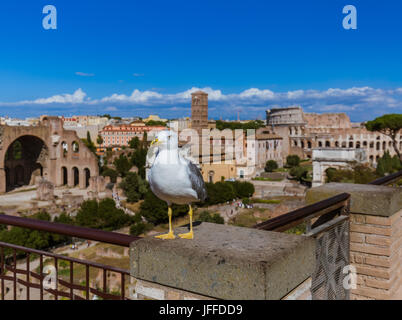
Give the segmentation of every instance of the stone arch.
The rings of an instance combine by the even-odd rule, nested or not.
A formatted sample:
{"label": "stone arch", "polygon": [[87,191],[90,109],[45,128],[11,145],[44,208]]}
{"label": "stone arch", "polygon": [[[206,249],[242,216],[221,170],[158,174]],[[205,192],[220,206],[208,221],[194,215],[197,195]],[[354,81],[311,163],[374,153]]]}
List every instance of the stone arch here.
{"label": "stone arch", "polygon": [[79,171],[77,167],[73,167],[72,169],[73,185],[74,186],[78,186],[79,184]]}
{"label": "stone arch", "polygon": [[6,173],[4,177],[5,181],[5,191],[10,191],[18,187],[25,185],[34,185],[36,177],[46,175],[48,148],[44,141],[40,138],[34,135],[21,135],[12,141],[8,146],[5,153],[3,161]]}
{"label": "stone arch", "polygon": [[78,153],[79,151],[79,143],[77,141],[73,141],[71,145],[72,145],[72,150],[74,153]]}
{"label": "stone arch", "polygon": [[66,156],[68,152],[68,143],[65,141],[64,140],[61,144],[61,150],[63,157],[67,157]]}
{"label": "stone arch", "polygon": [[211,169],[208,173],[208,181],[209,183],[213,183],[214,182],[214,178],[215,172],[212,170]]}

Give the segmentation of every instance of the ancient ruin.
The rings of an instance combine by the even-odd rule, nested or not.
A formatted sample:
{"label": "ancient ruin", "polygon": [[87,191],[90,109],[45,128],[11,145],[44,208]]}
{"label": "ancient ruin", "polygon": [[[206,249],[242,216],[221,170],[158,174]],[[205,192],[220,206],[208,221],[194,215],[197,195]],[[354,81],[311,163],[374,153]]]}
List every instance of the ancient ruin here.
{"label": "ancient ruin", "polygon": [[90,179],[99,175],[99,170],[96,156],[92,153],[78,137],[75,131],[64,130],[62,120],[57,117],[50,117],[46,116],[41,118],[40,123],[36,126],[10,126],[4,125],[0,126],[0,193],[4,193],[25,185],[35,185],[36,177],[41,177],[56,186],[66,185],[70,187],[78,187],[83,189],[89,187]]}

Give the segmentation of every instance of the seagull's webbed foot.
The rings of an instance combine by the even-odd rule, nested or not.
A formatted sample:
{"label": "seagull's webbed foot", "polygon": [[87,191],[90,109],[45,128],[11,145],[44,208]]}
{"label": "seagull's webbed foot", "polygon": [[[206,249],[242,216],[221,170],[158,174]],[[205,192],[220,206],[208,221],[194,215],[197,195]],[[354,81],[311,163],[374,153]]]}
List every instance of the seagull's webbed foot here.
{"label": "seagull's webbed foot", "polygon": [[161,235],[155,236],[155,238],[162,239],[175,239],[175,236],[173,232],[171,220],[172,220],[172,210],[170,204],[168,204],[168,208],[169,226],[169,232],[167,234],[163,234]]}
{"label": "seagull's webbed foot", "polygon": [[192,239],[194,238],[193,231],[190,231],[190,232],[177,235],[181,238],[186,239]]}
{"label": "seagull's webbed foot", "polygon": [[173,232],[168,232],[167,234],[163,234],[161,235],[155,236],[155,238],[162,239],[175,239],[175,236]]}
{"label": "seagull's webbed foot", "polygon": [[189,209],[190,225],[190,232],[177,235],[181,238],[186,239],[192,239],[194,238],[192,225],[192,221],[193,211],[191,205],[189,205]]}

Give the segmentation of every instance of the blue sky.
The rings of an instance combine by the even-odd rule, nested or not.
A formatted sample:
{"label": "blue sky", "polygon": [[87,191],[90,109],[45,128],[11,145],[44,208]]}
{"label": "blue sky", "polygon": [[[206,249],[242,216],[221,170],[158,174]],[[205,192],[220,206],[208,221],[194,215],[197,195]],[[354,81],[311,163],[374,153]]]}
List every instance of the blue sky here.
{"label": "blue sky", "polygon": [[[402,113],[402,2],[397,0],[331,1],[314,0],[248,1],[203,0],[169,1],[48,0],[3,1],[0,13],[0,115],[23,117],[44,114],[110,114],[128,116],[155,114],[170,118],[190,115],[190,93],[198,88],[206,90],[210,96],[210,118],[235,119],[239,110],[241,119],[264,118],[265,108],[300,105],[308,112],[347,112],[354,121],[368,120],[385,113]],[[44,30],[42,26],[42,8],[49,3],[57,8],[57,30]],[[343,17],[342,8],[350,3],[357,8],[358,30],[345,30],[342,26]]]}

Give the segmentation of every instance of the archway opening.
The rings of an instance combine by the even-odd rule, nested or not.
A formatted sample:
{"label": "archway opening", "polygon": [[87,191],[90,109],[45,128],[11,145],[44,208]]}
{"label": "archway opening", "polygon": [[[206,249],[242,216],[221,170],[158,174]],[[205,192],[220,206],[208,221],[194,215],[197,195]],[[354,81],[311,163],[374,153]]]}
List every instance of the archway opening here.
{"label": "archway opening", "polygon": [[48,150],[43,140],[35,136],[25,135],[27,136],[22,136],[15,140],[8,148],[5,155],[4,165],[6,172],[6,191],[10,191],[16,188],[26,185],[34,185],[36,177],[44,175],[44,169],[46,165]]}
{"label": "archway opening", "polygon": [[67,185],[68,183],[68,172],[66,167],[62,167],[62,181],[63,185]]}
{"label": "archway opening", "polygon": [[87,168],[84,169],[85,177],[85,187],[87,188],[89,187],[90,175],[90,170]]}
{"label": "archway opening", "polygon": [[79,171],[77,167],[75,167],[71,170],[73,170],[73,176],[74,186],[77,186],[79,183]]}

